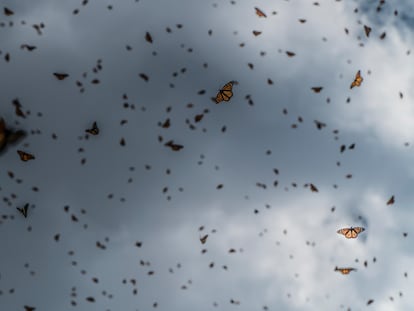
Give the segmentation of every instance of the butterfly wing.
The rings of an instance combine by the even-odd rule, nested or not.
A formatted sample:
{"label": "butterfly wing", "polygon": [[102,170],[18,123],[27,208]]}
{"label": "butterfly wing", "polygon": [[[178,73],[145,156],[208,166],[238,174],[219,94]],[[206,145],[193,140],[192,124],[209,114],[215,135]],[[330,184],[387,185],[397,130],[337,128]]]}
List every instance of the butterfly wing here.
{"label": "butterfly wing", "polygon": [[33,155],[20,150],[17,150],[17,152],[19,155],[21,160],[25,162],[31,160],[35,159],[35,157]]}
{"label": "butterfly wing", "polygon": [[221,91],[220,90],[216,96],[215,100],[216,104],[217,104],[223,101],[224,99]]}

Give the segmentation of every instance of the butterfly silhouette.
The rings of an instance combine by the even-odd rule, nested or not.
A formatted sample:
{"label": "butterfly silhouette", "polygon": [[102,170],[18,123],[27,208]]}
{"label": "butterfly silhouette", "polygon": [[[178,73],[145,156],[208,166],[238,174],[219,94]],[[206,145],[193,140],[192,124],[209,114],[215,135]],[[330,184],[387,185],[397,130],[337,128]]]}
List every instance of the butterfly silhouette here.
{"label": "butterfly silhouette", "polygon": [[358,236],[361,232],[365,231],[365,228],[361,227],[351,227],[347,228],[343,228],[336,231],[338,232],[336,233],[344,235],[347,239],[355,238],[359,237]]}
{"label": "butterfly silhouette", "polygon": [[34,155],[25,152],[20,150],[17,150],[17,152],[19,155],[21,160],[25,162],[30,160],[34,160],[35,159]]}
{"label": "butterfly silhouette", "polygon": [[364,25],[364,30],[367,37],[369,37],[369,35],[372,29],[371,28],[371,27]]}
{"label": "butterfly silhouette", "polygon": [[206,236],[200,237],[200,242],[203,244],[205,244],[207,240],[208,236],[208,234],[204,235]]}
{"label": "butterfly silhouette", "polygon": [[267,16],[263,11],[256,7],[255,6],[255,10],[256,14],[260,17],[262,17],[266,18]]}
{"label": "butterfly silhouette", "polygon": [[27,203],[24,205],[25,206],[21,208],[17,207],[15,208],[26,218],[27,218],[29,203]]}
{"label": "butterfly silhouette", "polygon": [[6,148],[8,144],[13,144],[17,142],[26,136],[26,132],[22,130],[14,131],[11,130],[6,128],[6,126],[5,122],[1,117],[0,120],[0,152]]}
{"label": "butterfly silhouette", "polygon": [[88,129],[87,129],[84,131],[92,135],[98,135],[99,133],[99,127],[98,129],[97,124],[95,121],[92,126],[92,128]]}
{"label": "butterfly silhouette", "polygon": [[395,199],[393,194],[390,199],[387,201],[386,205],[391,205],[395,203]]}
{"label": "butterfly silhouette", "polygon": [[357,71],[359,72],[357,72],[354,80],[351,84],[350,89],[351,89],[356,86],[358,86],[359,87],[363,81],[363,79],[360,73],[360,70]]}
{"label": "butterfly silhouette", "polygon": [[59,80],[63,80],[69,76],[68,74],[64,73],[56,73],[56,72],[52,74]]}
{"label": "butterfly silhouette", "polygon": [[217,94],[215,100],[216,104],[217,104],[223,101],[229,101],[233,95],[232,88],[234,83],[235,82],[231,81],[229,82],[223,86]]}

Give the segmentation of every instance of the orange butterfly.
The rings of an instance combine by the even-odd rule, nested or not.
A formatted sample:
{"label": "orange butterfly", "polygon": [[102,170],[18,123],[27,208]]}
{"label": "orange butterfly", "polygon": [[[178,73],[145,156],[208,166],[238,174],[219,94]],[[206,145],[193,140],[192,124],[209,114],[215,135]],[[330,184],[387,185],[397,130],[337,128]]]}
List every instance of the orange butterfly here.
{"label": "orange butterfly", "polygon": [[337,271],[343,274],[343,275],[347,275],[348,274],[352,271],[356,271],[358,269],[354,268],[349,268],[351,267],[345,268],[341,268],[335,267],[334,271]]}
{"label": "orange butterfly", "polygon": [[363,81],[363,79],[360,73],[360,70],[359,70],[356,75],[354,80],[351,84],[350,89],[351,89],[356,86],[358,86],[359,87]]}
{"label": "orange butterfly", "polygon": [[356,238],[358,237],[358,233],[359,234],[364,231],[365,231],[365,228],[361,227],[351,227],[349,228],[344,228],[337,230],[337,233],[340,234],[344,235],[347,239]]}
{"label": "orange butterfly", "polygon": [[229,101],[233,95],[232,88],[234,83],[235,82],[231,81],[229,82],[223,86],[217,94],[215,100],[216,104],[217,104],[223,101]]}
{"label": "orange butterfly", "polygon": [[21,160],[25,162],[31,160],[35,159],[34,155],[30,154],[20,150],[17,150],[17,152],[19,155]]}

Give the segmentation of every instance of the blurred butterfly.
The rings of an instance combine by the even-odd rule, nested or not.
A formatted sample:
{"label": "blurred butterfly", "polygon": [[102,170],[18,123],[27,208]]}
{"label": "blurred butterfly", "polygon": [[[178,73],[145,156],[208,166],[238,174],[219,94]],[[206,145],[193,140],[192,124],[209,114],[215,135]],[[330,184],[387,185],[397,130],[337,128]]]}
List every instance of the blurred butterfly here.
{"label": "blurred butterfly", "polygon": [[64,73],[56,73],[56,72],[52,74],[59,80],[63,80],[69,76],[68,74]]}
{"label": "blurred butterfly", "polygon": [[223,101],[229,101],[233,95],[232,89],[234,81],[231,81],[229,82],[223,86],[217,94],[215,99],[216,103],[217,104]]}
{"label": "blurred butterfly", "polygon": [[10,9],[6,7],[4,7],[4,13],[6,16],[10,16],[14,14],[14,12]]}
{"label": "blurred butterfly", "polygon": [[371,28],[371,27],[364,25],[364,30],[367,37],[369,37],[369,35],[372,29]]}
{"label": "blurred butterfly", "polygon": [[36,308],[35,307],[31,307],[26,305],[24,306],[25,310],[26,311],[35,311]]}
{"label": "blurred butterfly", "polygon": [[359,70],[356,75],[354,80],[351,84],[350,89],[351,89],[356,86],[358,86],[359,87],[363,81],[363,79],[361,75],[360,74],[360,70]]}
{"label": "blurred butterfly", "polygon": [[17,150],[17,152],[19,155],[21,160],[25,162],[30,160],[34,160],[36,158],[33,155],[20,150]]}
{"label": "blurred butterfly", "polygon": [[356,238],[357,238],[358,234],[359,234],[364,231],[365,231],[365,228],[361,227],[351,227],[349,228],[344,228],[337,230],[337,233],[340,234],[344,235],[347,239]]}
{"label": "blurred butterfly", "polygon": [[27,218],[28,208],[29,207],[29,203],[26,203],[23,208],[17,208],[19,207],[15,208],[26,218]]}
{"label": "blurred butterfly", "polygon": [[164,144],[164,145],[171,148],[174,151],[178,151],[182,149],[183,147],[183,145],[175,144],[173,140],[171,140]]}
{"label": "blurred butterfly", "polygon": [[25,137],[26,136],[26,132],[21,130],[15,131],[6,128],[6,126],[5,122],[1,117],[0,120],[0,153],[8,144],[12,144],[19,141],[20,139]]}
{"label": "blurred butterfly", "polygon": [[324,88],[322,87],[312,87],[311,89],[316,93],[320,93],[320,91]]}
{"label": "blurred butterfly", "polygon": [[98,129],[97,124],[95,121],[92,126],[92,128],[88,129],[87,129],[84,131],[92,135],[98,135],[99,133],[99,127]]}
{"label": "blurred butterfly", "polygon": [[260,17],[262,17],[266,18],[267,16],[263,11],[256,7],[255,6],[255,10],[256,14]]}
{"label": "blurred butterfly", "polygon": [[395,203],[395,199],[393,194],[390,199],[387,201],[386,205],[391,205]]}
{"label": "blurred butterfly", "polygon": [[356,271],[358,269],[352,268],[341,268],[335,267],[335,270],[333,271],[337,271],[343,274],[343,275],[347,275],[348,274],[352,271]]}
{"label": "blurred butterfly", "polygon": [[254,30],[253,32],[254,36],[257,36],[261,34],[263,32]]}
{"label": "blurred butterfly", "polygon": [[208,234],[204,235],[206,236],[200,237],[200,242],[203,244],[205,244],[207,240],[208,236]]}

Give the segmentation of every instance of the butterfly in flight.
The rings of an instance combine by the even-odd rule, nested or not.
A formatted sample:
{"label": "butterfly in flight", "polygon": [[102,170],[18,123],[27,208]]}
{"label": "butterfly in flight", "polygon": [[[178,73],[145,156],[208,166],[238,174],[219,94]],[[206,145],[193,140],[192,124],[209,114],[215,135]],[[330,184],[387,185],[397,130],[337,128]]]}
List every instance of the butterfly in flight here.
{"label": "butterfly in flight", "polygon": [[99,133],[99,127],[98,129],[97,124],[98,123],[94,122],[92,127],[93,128],[87,129],[84,131],[92,135],[98,135]]}
{"label": "butterfly in flight", "polygon": [[345,268],[341,268],[335,267],[334,271],[337,271],[343,274],[343,275],[347,275],[348,274],[352,271],[356,271],[358,269],[354,268],[349,268],[351,267]]}
{"label": "butterfly in flight", "polygon": [[263,11],[256,7],[255,6],[255,10],[256,14],[260,17],[262,17],[266,18],[267,16]]}
{"label": "butterfly in flight", "polygon": [[367,37],[369,37],[369,35],[372,29],[370,29],[372,28],[366,25],[364,25],[364,30]]}
{"label": "butterfly in flight", "polygon": [[19,155],[21,160],[25,162],[30,160],[34,160],[35,159],[34,155],[25,152],[20,150],[17,150],[17,152]]}
{"label": "butterfly in flight", "polygon": [[56,73],[56,72],[52,74],[59,80],[63,80],[69,76],[68,74],[64,73]]}
{"label": "butterfly in flight", "polygon": [[337,230],[337,233],[343,235],[348,239],[354,238],[353,239],[357,238],[360,233],[366,230],[362,227],[351,227],[349,228],[344,228]]}
{"label": "butterfly in flight", "polygon": [[232,89],[234,82],[235,81],[231,81],[229,82],[223,86],[217,94],[215,100],[216,104],[217,104],[223,101],[229,101],[233,95]]}
{"label": "butterfly in flight", "polygon": [[26,136],[26,132],[21,130],[15,131],[15,132],[6,128],[6,126],[5,122],[1,117],[0,119],[0,153],[8,144],[12,144],[18,141]]}
{"label": "butterfly in flight", "polygon": [[30,203],[26,203],[24,206],[24,207],[21,208],[17,207],[16,208],[26,219],[27,217],[28,210],[29,204]]}
{"label": "butterfly in flight", "polygon": [[208,236],[208,234],[204,235],[206,236],[200,237],[200,242],[203,244],[205,244],[207,240]]}
{"label": "butterfly in flight", "polygon": [[393,194],[390,199],[387,201],[386,205],[391,205],[395,203],[395,199]]}
{"label": "butterfly in flight", "polygon": [[356,74],[354,81],[351,83],[350,88],[351,89],[356,86],[358,86],[359,87],[363,81],[363,79],[360,73],[360,69]]}

